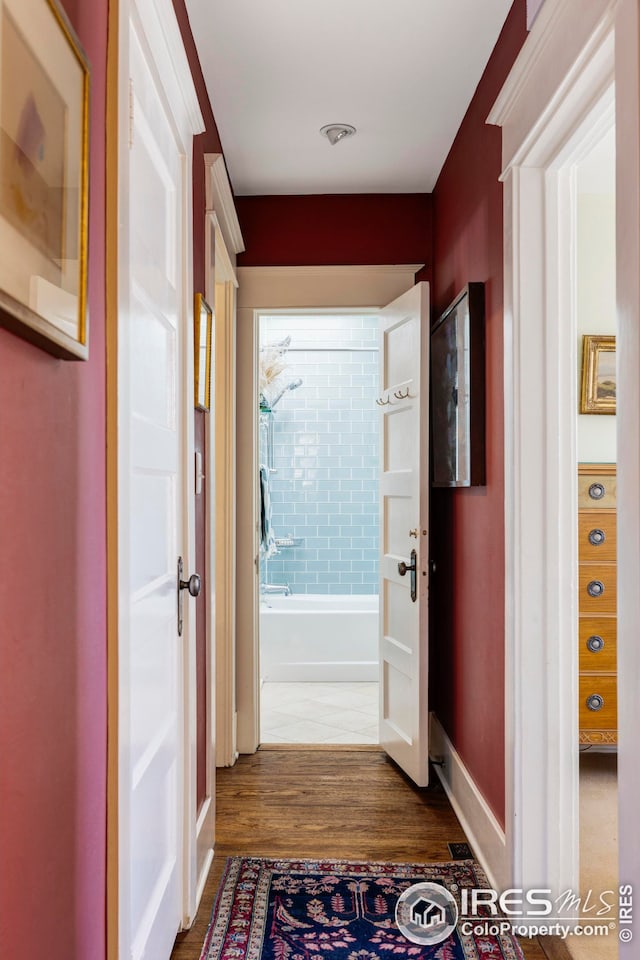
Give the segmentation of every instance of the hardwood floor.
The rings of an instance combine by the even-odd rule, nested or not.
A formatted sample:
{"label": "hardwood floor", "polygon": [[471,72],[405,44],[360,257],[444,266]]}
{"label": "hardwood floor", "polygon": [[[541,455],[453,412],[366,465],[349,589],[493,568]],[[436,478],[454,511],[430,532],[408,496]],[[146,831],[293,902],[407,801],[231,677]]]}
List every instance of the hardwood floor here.
{"label": "hardwood floor", "polygon": [[[178,937],[171,960],[199,960],[221,874],[227,856],[240,855],[432,862],[450,859],[447,842],[467,839],[440,785],[424,790],[416,788],[380,750],[361,748],[311,750],[304,747],[296,749],[272,749],[241,757],[234,768],[217,770],[216,855],[193,928]],[[522,946],[527,960],[547,960],[538,942],[526,940]]]}

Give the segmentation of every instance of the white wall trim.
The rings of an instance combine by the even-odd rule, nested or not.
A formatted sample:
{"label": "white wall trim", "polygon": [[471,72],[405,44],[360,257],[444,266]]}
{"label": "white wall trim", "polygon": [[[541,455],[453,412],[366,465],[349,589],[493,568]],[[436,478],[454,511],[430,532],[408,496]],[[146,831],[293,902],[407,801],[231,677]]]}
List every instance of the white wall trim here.
{"label": "white wall trim", "polygon": [[170,0],[135,0],[135,7],[144,26],[144,31],[154,51],[154,60],[158,70],[158,78],[170,103],[173,115],[177,117],[185,117],[189,126],[189,131],[193,136],[206,130],[186,52],[173,6]]}
{"label": "white wall trim", "polygon": [[[618,467],[617,472],[618,517],[622,518],[625,534],[618,539],[618,714],[619,882],[640,889],[640,831],[636,828],[640,805],[640,772],[638,730],[638,690],[640,686],[640,646],[637,641],[640,618],[640,273],[640,73],[640,13],[637,0],[620,0],[616,24],[616,252],[618,333],[618,372],[619,396],[625,400],[618,405],[617,424]],[[635,960],[639,948],[632,942],[619,944],[619,960]]]}
{"label": "white wall trim", "polygon": [[595,75],[602,66],[606,75],[600,77],[601,93],[610,85],[612,77],[612,58],[605,45],[612,40],[616,0],[595,0],[587,4],[572,0],[546,0],[489,115],[487,122],[501,126],[503,131],[503,170],[512,164],[528,162],[543,163],[545,158],[533,155],[536,145],[540,148],[544,141],[545,127],[552,123],[564,128],[568,137],[573,133],[569,128],[563,105],[568,102],[568,112],[576,114],[575,99],[586,88],[582,78],[586,69]]}
{"label": "white wall trim", "polygon": [[204,154],[205,170],[205,202],[206,212],[216,212],[227,247],[236,254],[245,250],[244,243],[234,201],[232,190],[223,155],[219,154]]}
{"label": "white wall trim", "polygon": [[207,221],[212,224],[214,228],[215,250],[215,274],[216,282],[230,282],[236,289],[238,286],[236,268],[229,254],[224,237],[219,219],[215,212],[206,214]]}
{"label": "white wall trim", "polygon": [[430,715],[430,731],[429,735],[430,759],[435,762],[435,770],[477,858],[488,877],[490,885],[495,889],[502,891],[508,887],[510,882],[506,848],[505,833],[436,716],[432,711]]}
{"label": "white wall trim", "polygon": [[316,265],[290,266],[255,266],[242,269],[250,270],[254,277],[302,277],[317,278],[330,276],[347,277],[387,274],[405,274],[409,272],[416,274],[425,264],[398,264],[394,265]]}
{"label": "white wall trim", "polygon": [[577,447],[577,329],[575,291],[575,176],[572,169],[599,132],[612,123],[613,43],[613,2],[606,0],[585,4],[579,0],[547,0],[488,119],[503,127],[504,232],[505,524],[505,635],[506,851],[511,884],[518,887],[548,887],[555,891],[579,887],[577,676]]}
{"label": "white wall trim", "polygon": [[[570,20],[573,16],[573,5],[576,0],[545,0],[535,22],[535,28],[523,46],[492,108],[487,123],[503,126],[519,107],[518,103],[521,98],[530,96],[531,85],[536,81],[536,73],[540,68],[545,69],[550,45],[555,45],[557,35],[563,32],[565,20]],[[605,5],[611,16],[602,18],[602,4],[595,5],[598,13],[598,30],[591,40],[597,42],[599,33],[610,29],[613,13],[617,0],[609,0]]]}
{"label": "white wall trim", "polygon": [[[236,726],[236,660],[237,638],[236,601],[236,474],[236,358],[237,352],[235,298],[235,287],[231,281],[217,278],[215,302],[216,322],[215,387],[216,421],[215,481],[216,493],[216,640],[215,648],[216,668],[216,766],[232,766],[237,759]],[[220,254],[222,239],[216,232],[216,257]]]}

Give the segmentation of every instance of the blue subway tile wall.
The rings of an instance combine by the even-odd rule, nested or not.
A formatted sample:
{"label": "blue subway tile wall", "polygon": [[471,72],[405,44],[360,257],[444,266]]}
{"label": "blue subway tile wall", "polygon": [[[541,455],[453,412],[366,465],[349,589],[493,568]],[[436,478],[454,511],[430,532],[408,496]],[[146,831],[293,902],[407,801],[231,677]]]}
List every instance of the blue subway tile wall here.
{"label": "blue subway tile wall", "polygon": [[266,421],[271,417],[272,465],[275,471],[270,478],[273,525],[276,538],[293,538],[294,547],[281,547],[277,555],[261,564],[261,580],[268,583],[288,584],[293,593],[370,594],[378,593],[378,470],[379,424],[376,403],[378,380],[378,321],[375,316],[261,316],[260,346],[278,343],[290,335],[291,339],[280,384],[302,379],[302,385],[285,393],[270,414],[262,414],[263,428],[260,432],[261,462],[268,462]]}

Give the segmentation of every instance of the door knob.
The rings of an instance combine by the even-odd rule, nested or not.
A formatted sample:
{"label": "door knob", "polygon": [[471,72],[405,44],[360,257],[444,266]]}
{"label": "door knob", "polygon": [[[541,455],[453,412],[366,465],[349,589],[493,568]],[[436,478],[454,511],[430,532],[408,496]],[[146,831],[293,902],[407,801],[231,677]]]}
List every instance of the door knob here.
{"label": "door knob", "polygon": [[192,597],[197,597],[201,589],[201,577],[197,574],[192,574],[187,581],[183,579],[183,558],[179,556],[177,566],[177,620],[178,636],[182,636],[183,632],[183,591],[187,590]]}
{"label": "door knob", "polygon": [[180,579],[180,589],[182,590],[187,589],[189,593],[192,597],[196,597],[199,595],[201,588],[201,577],[197,574],[192,574],[187,581]]}
{"label": "door knob", "polygon": [[401,560],[398,564],[398,574],[403,577],[409,572],[411,575],[411,588],[410,590],[412,602],[415,602],[417,598],[417,554],[415,549],[413,549],[410,555],[411,561],[410,565]]}

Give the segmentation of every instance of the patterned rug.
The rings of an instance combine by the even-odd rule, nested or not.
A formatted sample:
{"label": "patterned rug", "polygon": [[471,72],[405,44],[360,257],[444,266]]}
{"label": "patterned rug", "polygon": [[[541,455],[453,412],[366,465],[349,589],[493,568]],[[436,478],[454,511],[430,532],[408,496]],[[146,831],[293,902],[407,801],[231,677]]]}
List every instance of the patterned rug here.
{"label": "patterned rug", "polygon": [[459,925],[445,941],[437,945],[417,945],[402,935],[395,922],[395,908],[399,895],[412,884],[424,881],[438,882],[451,892],[460,907],[460,891],[464,888],[485,888],[490,885],[478,864],[472,860],[427,864],[360,863],[343,861],[242,858],[228,859],[200,960],[393,960],[402,956],[417,960],[524,960],[520,947],[510,934],[493,936],[461,933]]}

